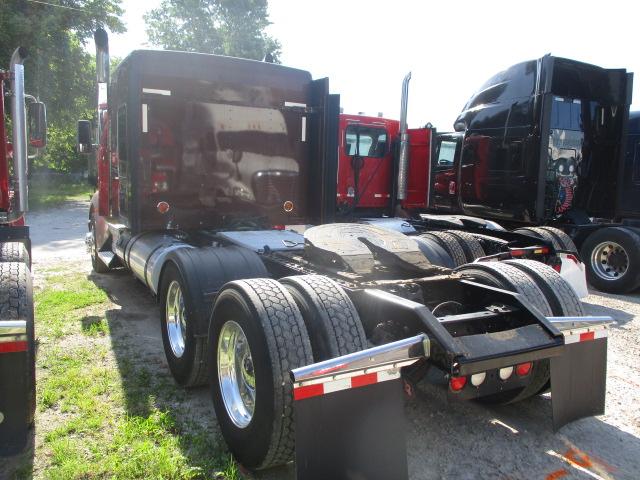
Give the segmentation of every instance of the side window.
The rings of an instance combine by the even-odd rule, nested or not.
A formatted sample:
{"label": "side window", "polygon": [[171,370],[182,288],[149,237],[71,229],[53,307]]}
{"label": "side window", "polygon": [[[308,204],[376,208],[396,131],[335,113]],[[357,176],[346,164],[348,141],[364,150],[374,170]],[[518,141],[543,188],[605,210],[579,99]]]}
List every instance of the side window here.
{"label": "side window", "polygon": [[453,166],[454,161],[457,142],[451,141],[441,141],[439,148],[437,164],[438,167],[449,167]]}
{"label": "side window", "polygon": [[380,158],[385,156],[388,150],[388,136],[385,128],[365,127],[358,125],[348,125],[346,129],[345,138],[345,154],[350,156],[357,155],[364,157],[369,157]]}

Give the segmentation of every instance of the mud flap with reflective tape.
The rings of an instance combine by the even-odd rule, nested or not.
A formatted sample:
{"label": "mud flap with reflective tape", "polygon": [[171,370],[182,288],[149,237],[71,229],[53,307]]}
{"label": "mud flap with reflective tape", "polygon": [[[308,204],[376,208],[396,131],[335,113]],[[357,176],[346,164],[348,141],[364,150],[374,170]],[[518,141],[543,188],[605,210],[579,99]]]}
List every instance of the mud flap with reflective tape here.
{"label": "mud flap with reflective tape", "polygon": [[607,332],[605,328],[563,332],[565,344],[562,355],[551,358],[551,384],[553,419],[553,426],[556,431],[569,422],[586,417],[603,414],[605,407],[606,382],[607,342]]}
{"label": "mud flap with reflective tape", "polygon": [[396,379],[370,385],[342,390],[295,401],[296,441],[296,474],[298,480],[338,480],[365,479],[369,480],[408,479],[403,392],[400,377]]}
{"label": "mud flap with reflective tape", "polygon": [[292,371],[296,433],[296,474],[298,480],[371,480],[408,479],[405,428],[403,389],[400,373],[401,368],[412,364],[420,358],[429,358],[429,341],[425,334],[297,369]]}

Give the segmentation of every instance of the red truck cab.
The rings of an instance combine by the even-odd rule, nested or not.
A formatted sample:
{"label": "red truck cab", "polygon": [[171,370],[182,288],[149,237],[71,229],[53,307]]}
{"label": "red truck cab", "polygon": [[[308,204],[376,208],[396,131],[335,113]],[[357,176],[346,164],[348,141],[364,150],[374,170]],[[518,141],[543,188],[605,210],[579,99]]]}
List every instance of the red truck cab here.
{"label": "red truck cab", "polygon": [[[399,141],[399,120],[359,115],[341,114],[339,122],[340,133],[339,140],[337,191],[337,201],[338,211],[343,214],[357,212],[377,216],[383,214],[390,215],[394,209],[394,179],[397,173],[393,158]],[[433,129],[426,127],[418,129],[409,129],[410,143],[410,169],[411,175],[408,179],[406,197],[398,205],[406,210],[426,208],[427,204],[429,169],[432,147],[431,141]]]}

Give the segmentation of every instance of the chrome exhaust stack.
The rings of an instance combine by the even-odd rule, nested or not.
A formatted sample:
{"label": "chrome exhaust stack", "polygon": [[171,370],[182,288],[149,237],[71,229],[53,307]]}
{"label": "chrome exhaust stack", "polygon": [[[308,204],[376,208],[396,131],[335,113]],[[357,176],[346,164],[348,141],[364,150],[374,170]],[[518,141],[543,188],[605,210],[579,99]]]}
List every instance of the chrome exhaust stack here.
{"label": "chrome exhaust stack", "polygon": [[407,118],[408,102],[409,82],[411,78],[411,71],[405,77],[403,81],[401,102],[400,123],[400,147],[397,182],[397,199],[402,200],[406,199],[407,193],[407,185],[409,161],[409,136],[407,132]]}
{"label": "chrome exhaust stack", "polygon": [[108,34],[104,29],[98,28],[94,34],[94,38],[96,49],[96,67],[98,91],[98,123],[96,137],[96,143],[100,146],[100,139],[104,125],[104,121],[102,113],[107,110],[108,92],[108,88],[110,73],[110,64]]}
{"label": "chrome exhaust stack", "polygon": [[17,207],[20,212],[24,212],[28,211],[28,188],[27,177],[28,161],[25,100],[24,75],[24,67],[23,63],[26,56],[26,51],[23,47],[19,47],[14,52],[11,58],[10,69],[12,75],[11,82],[12,97],[11,104],[11,110],[13,126],[12,140],[13,148],[14,173],[16,178],[15,193],[17,197]]}

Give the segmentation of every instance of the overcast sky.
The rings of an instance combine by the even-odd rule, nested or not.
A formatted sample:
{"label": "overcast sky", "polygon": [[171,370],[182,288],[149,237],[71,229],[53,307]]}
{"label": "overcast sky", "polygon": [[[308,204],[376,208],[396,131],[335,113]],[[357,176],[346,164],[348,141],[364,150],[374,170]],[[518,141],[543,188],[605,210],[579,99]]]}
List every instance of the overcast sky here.
{"label": "overcast sky", "polygon": [[[623,68],[640,74],[640,55],[636,31],[639,24],[640,2],[616,0],[603,1],[545,0],[533,1],[499,0],[436,2],[413,0],[269,0],[270,21],[269,33],[282,43],[282,64],[307,70],[316,78],[329,76],[332,93],[341,93],[341,104],[347,113],[383,114],[398,118],[402,78],[412,70],[409,105],[409,126],[416,127],[431,121],[440,131],[451,130],[454,120],[466,101],[489,77],[513,64],[550,53],[610,68]],[[123,57],[134,48],[148,48],[142,16],[146,10],[158,5],[159,0],[124,0],[125,20],[129,29],[127,33],[111,37],[111,54]],[[634,108],[640,110],[640,75],[634,89]]]}

